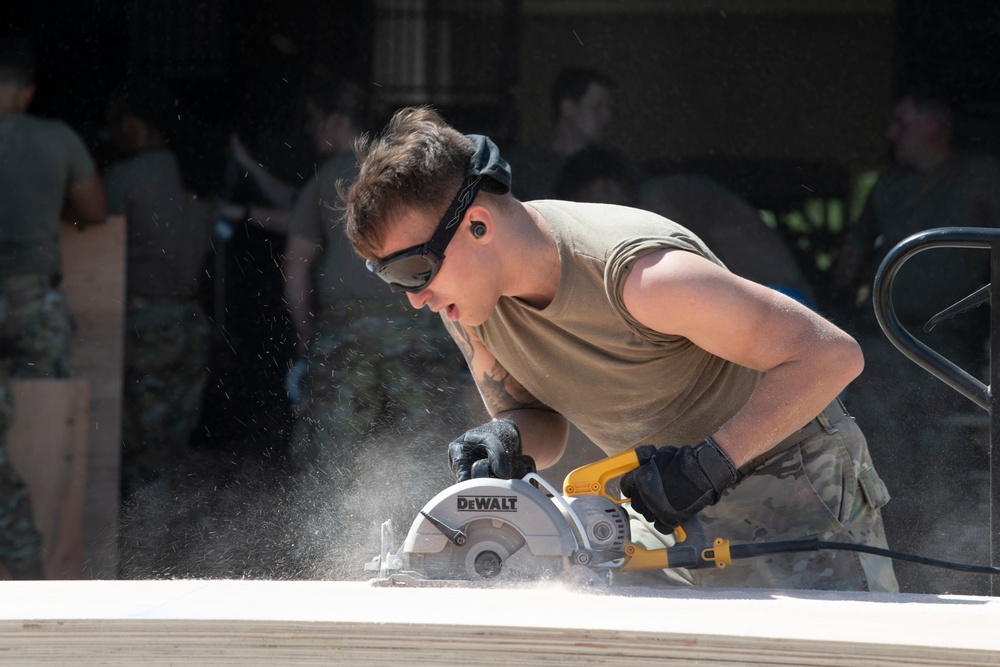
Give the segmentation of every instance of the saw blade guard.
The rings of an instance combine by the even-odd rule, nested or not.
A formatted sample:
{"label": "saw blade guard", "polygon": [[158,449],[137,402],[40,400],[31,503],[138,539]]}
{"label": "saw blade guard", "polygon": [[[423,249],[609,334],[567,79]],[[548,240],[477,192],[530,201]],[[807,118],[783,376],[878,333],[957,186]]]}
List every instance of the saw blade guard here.
{"label": "saw blade guard", "polygon": [[443,490],[427,503],[413,523],[398,554],[400,570],[416,572],[429,579],[488,579],[519,572],[528,576],[541,576],[560,569],[566,558],[578,549],[577,540],[562,514],[548,496],[527,481],[481,478],[458,483]]}
{"label": "saw blade guard", "polygon": [[453,542],[437,523],[456,530],[477,521],[488,520],[495,524],[509,524],[522,535],[528,548],[537,556],[569,556],[577,547],[575,538],[566,528],[566,520],[546,495],[524,480],[502,480],[490,478],[481,478],[458,483],[443,490],[425,505],[411,527],[400,553],[437,553]]}

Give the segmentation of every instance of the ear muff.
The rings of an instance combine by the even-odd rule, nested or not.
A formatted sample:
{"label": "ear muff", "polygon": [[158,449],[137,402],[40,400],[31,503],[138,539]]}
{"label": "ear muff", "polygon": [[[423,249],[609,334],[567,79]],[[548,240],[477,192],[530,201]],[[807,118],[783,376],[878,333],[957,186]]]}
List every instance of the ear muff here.
{"label": "ear muff", "polygon": [[471,232],[475,238],[482,238],[486,234],[487,230],[485,225],[481,222],[473,222],[471,226]]}

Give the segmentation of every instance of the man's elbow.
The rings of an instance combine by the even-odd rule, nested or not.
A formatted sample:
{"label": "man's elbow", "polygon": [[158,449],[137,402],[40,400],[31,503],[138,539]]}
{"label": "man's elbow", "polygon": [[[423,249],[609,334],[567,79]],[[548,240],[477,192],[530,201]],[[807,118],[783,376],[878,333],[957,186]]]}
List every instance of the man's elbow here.
{"label": "man's elbow", "polygon": [[845,386],[859,376],[864,369],[865,362],[863,353],[858,342],[847,334],[843,334],[831,351],[831,365],[842,380]]}

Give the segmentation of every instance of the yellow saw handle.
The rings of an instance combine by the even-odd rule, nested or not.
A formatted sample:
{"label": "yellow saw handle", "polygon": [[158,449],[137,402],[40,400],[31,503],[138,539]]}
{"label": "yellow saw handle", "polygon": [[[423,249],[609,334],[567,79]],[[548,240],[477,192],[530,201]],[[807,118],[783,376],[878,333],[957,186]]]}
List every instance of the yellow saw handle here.
{"label": "yellow saw handle", "polygon": [[[600,495],[619,505],[629,502],[629,498],[619,499],[609,494],[606,489],[607,482],[639,466],[638,458],[634,448],[622,453],[578,468],[568,473],[564,480],[563,489],[563,496],[574,497],[592,495]],[[677,527],[674,532],[675,539],[679,543],[685,541],[687,535],[681,527]]]}

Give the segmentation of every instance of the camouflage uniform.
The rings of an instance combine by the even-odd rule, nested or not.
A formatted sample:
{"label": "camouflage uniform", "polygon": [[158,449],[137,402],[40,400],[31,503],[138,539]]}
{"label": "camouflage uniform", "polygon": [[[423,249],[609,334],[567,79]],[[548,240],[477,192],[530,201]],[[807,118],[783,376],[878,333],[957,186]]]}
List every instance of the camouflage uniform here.
{"label": "camouflage uniform", "polygon": [[69,348],[73,325],[65,296],[45,274],[19,274],[0,278],[0,343],[2,347],[0,381],[0,561],[17,578],[41,578],[41,559],[42,537],[34,525],[28,487],[11,465],[6,454],[6,434],[13,420],[15,408],[8,378],[65,378],[69,376]]}
{"label": "camouflage uniform", "polygon": [[[817,538],[824,541],[847,542],[888,549],[879,509],[889,501],[889,494],[872,465],[865,438],[849,415],[832,424],[824,423],[825,429],[769,460],[725,495],[717,505],[704,509],[686,529],[693,544],[709,543],[719,536],[733,544]],[[769,555],[737,560],[726,568],[671,572],[670,579],[711,587],[743,587],[896,592],[898,587],[890,558],[848,551],[821,551]],[[649,548],[661,548],[670,541],[633,513],[633,541]]]}
{"label": "camouflage uniform", "polygon": [[436,406],[451,405],[461,385],[459,381],[464,366],[457,349],[438,318],[424,312],[387,309],[384,303],[345,298],[338,305],[328,307],[320,321],[319,331],[309,346],[308,370],[293,443],[293,459],[300,465],[319,461],[344,474],[365,439],[392,427],[414,432],[440,421]]}
{"label": "camouflage uniform", "polygon": [[208,322],[198,301],[133,298],[128,299],[126,322],[122,468],[123,496],[127,498],[141,486],[157,477],[182,458],[200,418],[202,398],[207,381],[207,366],[211,342]]}

